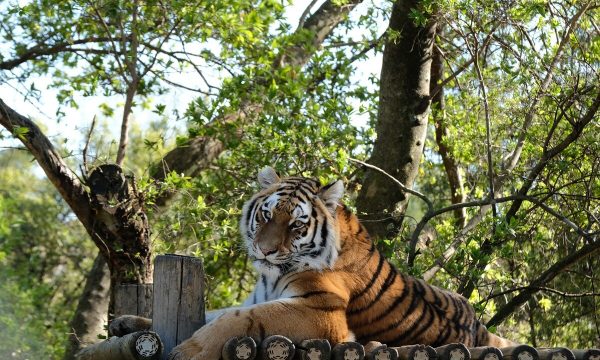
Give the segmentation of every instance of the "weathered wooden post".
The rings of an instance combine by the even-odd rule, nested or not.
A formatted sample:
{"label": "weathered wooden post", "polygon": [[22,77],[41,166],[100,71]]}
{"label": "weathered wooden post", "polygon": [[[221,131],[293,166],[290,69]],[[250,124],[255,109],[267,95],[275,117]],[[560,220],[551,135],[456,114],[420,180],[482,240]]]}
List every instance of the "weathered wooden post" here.
{"label": "weathered wooden post", "polygon": [[116,287],[115,300],[114,317],[116,318],[123,315],[132,315],[141,316],[147,318],[152,318],[153,284],[124,284]]}
{"label": "weathered wooden post", "polygon": [[205,310],[203,298],[204,286],[204,275],[202,261],[198,258],[176,255],[161,255],[156,257],[154,267],[154,277],[152,329],[159,334],[164,346],[164,350],[162,359],[165,360],[170,352],[175,346],[191,336],[193,332],[205,324]]}

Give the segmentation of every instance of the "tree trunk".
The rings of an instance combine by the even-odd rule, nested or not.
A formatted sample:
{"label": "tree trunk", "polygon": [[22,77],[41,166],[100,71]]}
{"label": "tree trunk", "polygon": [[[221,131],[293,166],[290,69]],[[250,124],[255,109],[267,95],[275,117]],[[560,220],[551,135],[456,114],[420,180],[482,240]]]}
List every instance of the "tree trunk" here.
{"label": "tree trunk", "polygon": [[82,348],[97,342],[99,334],[106,334],[104,327],[107,321],[109,302],[110,276],[108,267],[102,255],[98,254],[95,259],[92,267],[87,276],[86,283],[82,295],[80,296],[77,308],[71,320],[71,332],[63,360],[74,360],[77,352]]}
{"label": "tree trunk", "polygon": [[[412,8],[418,7],[419,1],[396,1],[393,6],[383,60],[380,82],[380,93],[378,119],[376,127],[377,137],[370,163],[386,171],[408,187],[412,187],[413,182],[417,174],[426,135],[430,100],[429,94],[432,47],[437,24],[431,20],[424,26],[417,26],[409,16]],[[372,236],[379,238],[394,236],[399,231],[407,204],[407,196],[386,176],[373,170],[367,169],[362,188],[357,199],[357,208],[360,216]]]}

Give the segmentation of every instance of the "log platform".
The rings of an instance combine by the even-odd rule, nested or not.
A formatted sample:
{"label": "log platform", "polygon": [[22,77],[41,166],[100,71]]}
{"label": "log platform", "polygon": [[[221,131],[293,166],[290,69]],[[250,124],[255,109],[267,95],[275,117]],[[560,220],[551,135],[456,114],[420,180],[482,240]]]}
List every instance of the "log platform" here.
{"label": "log platform", "polygon": [[596,349],[576,350],[571,350],[564,348],[543,348],[537,349],[527,345],[520,345],[506,348],[484,347],[467,348],[462,343],[450,344],[434,348],[424,345],[414,345],[398,347],[390,347],[377,342],[371,342],[364,346],[355,342],[346,342],[337,344],[332,348],[328,340],[318,339],[309,339],[296,344],[284,336],[277,335],[266,338],[263,342],[258,344],[251,338],[247,337],[233,338],[224,346],[222,359],[227,360],[389,360],[600,360],[600,350]]}

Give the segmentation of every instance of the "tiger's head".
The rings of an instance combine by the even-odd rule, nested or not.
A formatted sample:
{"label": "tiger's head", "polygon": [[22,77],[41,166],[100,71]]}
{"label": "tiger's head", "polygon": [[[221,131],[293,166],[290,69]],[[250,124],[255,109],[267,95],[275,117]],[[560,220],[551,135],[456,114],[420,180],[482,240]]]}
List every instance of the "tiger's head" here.
{"label": "tiger's head", "polygon": [[323,187],[317,180],[300,177],[290,177],[280,178],[272,167],[266,167],[258,173],[258,181],[262,189],[244,204],[240,225],[240,229],[249,254],[255,266],[260,273],[270,276],[277,276],[286,273],[308,270],[324,270],[332,267],[337,258],[340,247],[335,220],[336,207],[344,192],[343,183],[339,180]]}

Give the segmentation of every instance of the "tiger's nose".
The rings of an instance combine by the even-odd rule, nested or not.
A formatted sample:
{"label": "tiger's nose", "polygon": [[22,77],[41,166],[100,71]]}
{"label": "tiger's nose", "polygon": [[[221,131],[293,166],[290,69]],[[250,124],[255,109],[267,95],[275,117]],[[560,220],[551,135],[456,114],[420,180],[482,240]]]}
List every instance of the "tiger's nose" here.
{"label": "tiger's nose", "polygon": [[260,248],[261,252],[266,256],[273,254],[277,252],[277,249],[268,249]]}

